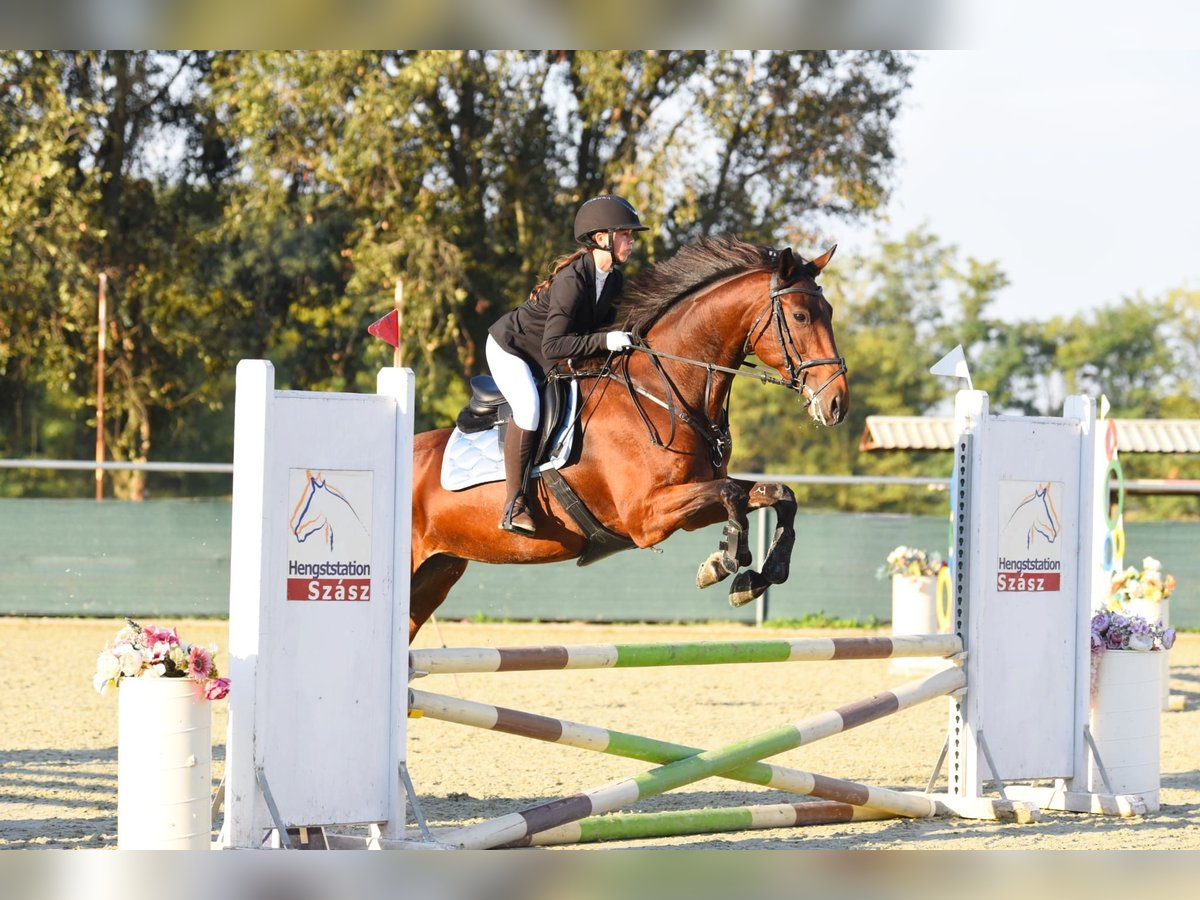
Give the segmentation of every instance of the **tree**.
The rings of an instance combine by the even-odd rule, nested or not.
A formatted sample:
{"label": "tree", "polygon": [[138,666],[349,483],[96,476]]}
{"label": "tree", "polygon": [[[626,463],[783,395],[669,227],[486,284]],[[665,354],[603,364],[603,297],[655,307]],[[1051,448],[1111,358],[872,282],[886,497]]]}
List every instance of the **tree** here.
{"label": "tree", "polygon": [[73,349],[79,345],[83,323],[94,320],[94,278],[85,249],[96,233],[89,209],[98,201],[97,185],[81,180],[71,161],[81,152],[87,132],[88,106],[71,102],[60,89],[66,62],[56,54],[7,50],[0,54],[0,102],[6,111],[0,122],[0,239],[0,357],[0,444],[5,456],[76,456],[69,425],[85,403],[90,380],[78,369]]}
{"label": "tree", "polygon": [[[216,58],[209,81],[214,115],[247,174],[236,187],[231,218],[244,230],[289,218],[298,229],[324,221],[340,241],[343,283],[335,298],[294,295],[287,315],[304,326],[306,337],[288,349],[300,354],[334,353],[333,382],[366,390],[370,371],[387,350],[363,344],[364,325],[388,309],[396,279],[404,280],[404,359],[418,370],[419,403],[426,424],[449,422],[463,399],[462,376],[480,370],[486,328],[504,310],[522,301],[556,255],[570,250],[570,219],[583,198],[611,189],[631,197],[659,233],[646,252],[650,261],[700,233],[733,227],[753,239],[792,233],[818,213],[858,216],[885,197],[892,155],[887,133],[909,74],[903,56],[882,53],[518,52],[455,51],[438,53],[227,54]],[[324,311],[304,317],[319,302]]]}

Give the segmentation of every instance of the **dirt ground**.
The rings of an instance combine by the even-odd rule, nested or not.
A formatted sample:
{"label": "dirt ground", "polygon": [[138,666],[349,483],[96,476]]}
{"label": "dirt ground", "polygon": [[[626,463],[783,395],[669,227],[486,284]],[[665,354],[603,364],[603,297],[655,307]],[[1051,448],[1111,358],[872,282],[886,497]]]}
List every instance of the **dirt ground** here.
{"label": "dirt ground", "polygon": [[[6,686],[0,697],[0,848],[115,848],[117,831],[117,697],[97,694],[90,685],[95,657],[121,624],[116,620],[0,618],[0,669]],[[431,676],[418,681],[419,688],[661,739],[712,749],[868,696],[916,676],[892,671],[888,660]],[[1024,825],[958,819],[892,820],[669,838],[605,846],[753,849],[1198,849],[1200,840],[1200,634],[1185,634],[1171,652],[1171,692],[1185,698],[1185,709],[1161,715],[1161,811],[1128,819],[1044,811],[1042,821]],[[530,804],[594,788],[653,768],[648,764],[423,718],[410,721],[408,766],[429,825],[449,826],[516,811]],[[775,757],[782,765],[892,788],[919,789],[928,781],[946,733],[947,700],[941,699]],[[503,646],[794,637],[865,632],[764,631],[740,626],[632,626],[440,623],[419,635],[419,646]],[[790,795],[715,778],[639,804],[642,811],[793,802]],[[186,642],[218,644],[217,663],[227,665],[228,624],[219,620],[157,620],[154,624],[176,626]],[[227,703],[213,703],[213,787],[223,774]]]}

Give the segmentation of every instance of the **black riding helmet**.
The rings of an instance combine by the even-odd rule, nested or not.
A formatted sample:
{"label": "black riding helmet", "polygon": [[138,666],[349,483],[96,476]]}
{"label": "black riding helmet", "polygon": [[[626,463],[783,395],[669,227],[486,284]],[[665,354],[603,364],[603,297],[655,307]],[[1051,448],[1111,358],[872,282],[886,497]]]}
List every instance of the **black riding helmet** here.
{"label": "black riding helmet", "polygon": [[[648,230],[648,226],[643,225],[635,209],[628,201],[614,195],[600,195],[585,202],[577,212],[574,225],[575,237],[578,242],[590,248],[611,250],[615,232],[619,230],[641,231]],[[601,231],[609,233],[609,248],[603,248],[595,241],[594,234]]]}

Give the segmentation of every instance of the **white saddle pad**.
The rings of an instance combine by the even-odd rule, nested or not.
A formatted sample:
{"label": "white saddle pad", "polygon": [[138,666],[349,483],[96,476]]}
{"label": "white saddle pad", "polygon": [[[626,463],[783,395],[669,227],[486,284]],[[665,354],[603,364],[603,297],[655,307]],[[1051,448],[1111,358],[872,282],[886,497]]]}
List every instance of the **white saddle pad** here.
{"label": "white saddle pad", "polygon": [[[505,475],[497,428],[467,434],[455,427],[446,446],[441,467],[441,484],[444,489],[454,491],[485,483],[504,480]],[[532,470],[535,477],[543,470],[561,468],[569,457],[573,445],[574,431],[573,425],[578,407],[579,394],[577,382],[572,381],[569,388],[567,410],[551,441],[549,459]]]}

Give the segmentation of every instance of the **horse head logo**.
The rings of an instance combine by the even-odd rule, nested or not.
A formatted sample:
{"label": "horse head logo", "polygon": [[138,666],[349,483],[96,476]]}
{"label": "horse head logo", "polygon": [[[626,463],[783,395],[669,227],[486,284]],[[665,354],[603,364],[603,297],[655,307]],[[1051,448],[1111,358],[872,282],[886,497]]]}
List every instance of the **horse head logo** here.
{"label": "horse head logo", "polygon": [[1040,538],[1050,545],[1056,543],[1060,533],[1061,525],[1050,490],[1050,483],[1040,485],[1024,498],[1020,502],[1008,520],[1007,527],[1017,526],[1021,531],[1027,549],[1031,549],[1035,541]]}
{"label": "horse head logo", "polygon": [[334,549],[335,541],[348,528],[364,529],[364,525],[347,497],[327,481],[320,472],[307,471],[305,487],[290,517],[289,526],[298,543],[304,544],[310,541],[323,543],[330,552]]}

